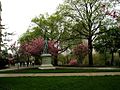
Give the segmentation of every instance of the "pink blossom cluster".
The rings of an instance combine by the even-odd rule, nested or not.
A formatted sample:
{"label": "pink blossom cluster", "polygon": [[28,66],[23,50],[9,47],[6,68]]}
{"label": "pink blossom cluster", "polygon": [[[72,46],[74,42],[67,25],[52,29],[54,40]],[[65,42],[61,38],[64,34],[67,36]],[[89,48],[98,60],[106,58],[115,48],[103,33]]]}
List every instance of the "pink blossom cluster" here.
{"label": "pink blossom cluster", "polygon": [[119,15],[117,11],[115,10],[108,10],[107,5],[104,4],[101,6],[106,15],[108,15],[114,18],[118,18],[118,14]]}
{"label": "pink blossom cluster", "polygon": [[[34,39],[29,42],[27,42],[23,44],[20,45],[20,51],[25,54],[34,55],[40,55],[43,51],[44,47],[44,43],[45,43],[43,38],[39,37],[39,38]],[[48,41],[48,52],[54,56],[58,55],[58,49],[59,48],[55,47],[55,42],[53,41]]]}
{"label": "pink blossom cluster", "polygon": [[76,59],[72,59],[71,61],[70,59],[69,65],[77,65],[78,64]]}
{"label": "pink blossom cluster", "polygon": [[42,38],[38,38],[33,40],[30,42],[26,42],[28,43],[21,44],[20,49],[22,52],[23,53],[25,54],[38,55],[42,52],[44,43],[44,39]]}
{"label": "pink blossom cluster", "polygon": [[88,46],[83,44],[80,44],[76,46],[73,50],[73,51],[75,55],[79,55],[86,56],[88,53]]}
{"label": "pink blossom cluster", "polygon": [[108,15],[114,18],[118,18],[117,12],[113,10],[110,12],[111,11],[106,11],[106,15]]}
{"label": "pink blossom cluster", "polygon": [[50,53],[54,56],[57,56],[58,54],[59,49],[58,49],[57,45],[55,48],[56,42],[54,41],[49,41],[48,45],[49,53]]}

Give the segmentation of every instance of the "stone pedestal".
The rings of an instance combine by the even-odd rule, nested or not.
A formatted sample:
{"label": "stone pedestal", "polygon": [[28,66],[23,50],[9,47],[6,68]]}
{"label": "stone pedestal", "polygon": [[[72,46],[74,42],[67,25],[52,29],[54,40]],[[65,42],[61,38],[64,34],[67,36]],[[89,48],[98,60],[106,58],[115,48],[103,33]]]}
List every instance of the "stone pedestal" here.
{"label": "stone pedestal", "polygon": [[43,54],[41,55],[42,59],[42,63],[40,67],[37,68],[39,69],[55,69],[55,68],[52,64],[52,58],[51,54]]}

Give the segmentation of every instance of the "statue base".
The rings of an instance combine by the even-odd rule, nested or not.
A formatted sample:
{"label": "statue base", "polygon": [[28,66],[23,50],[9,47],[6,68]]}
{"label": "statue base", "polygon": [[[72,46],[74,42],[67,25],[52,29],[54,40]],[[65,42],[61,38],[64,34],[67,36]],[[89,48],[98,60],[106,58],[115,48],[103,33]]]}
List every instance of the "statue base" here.
{"label": "statue base", "polygon": [[42,59],[42,63],[40,67],[37,68],[39,69],[43,69],[41,70],[46,69],[55,69],[55,68],[52,64],[52,58],[51,54],[43,54],[41,55]]}

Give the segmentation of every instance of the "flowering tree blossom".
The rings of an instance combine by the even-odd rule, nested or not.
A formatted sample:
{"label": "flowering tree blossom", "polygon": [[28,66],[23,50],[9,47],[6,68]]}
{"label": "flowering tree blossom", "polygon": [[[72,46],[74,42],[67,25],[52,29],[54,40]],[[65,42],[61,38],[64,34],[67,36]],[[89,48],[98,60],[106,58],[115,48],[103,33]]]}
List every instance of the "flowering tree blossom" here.
{"label": "flowering tree blossom", "polygon": [[108,5],[103,3],[101,6],[102,9],[105,14],[105,15],[110,16],[115,19],[117,19],[119,15],[119,11],[113,8],[114,9],[108,9],[109,6]]}
{"label": "flowering tree blossom", "polygon": [[[29,54],[34,56],[42,54],[44,47],[45,40],[42,38],[41,37],[31,40],[31,42],[26,42],[28,43],[21,44],[20,49],[21,52],[25,54]],[[58,55],[58,51],[59,51],[57,47],[55,47],[55,42],[53,41],[48,41],[48,52],[54,56],[57,56]]]}
{"label": "flowering tree blossom", "polygon": [[71,61],[70,59],[69,65],[77,65],[78,64],[76,59],[72,59]]}
{"label": "flowering tree blossom", "polygon": [[73,53],[77,56],[78,60],[78,61],[81,65],[84,58],[88,53],[88,46],[87,46],[83,44],[81,44],[77,45],[73,50]]}
{"label": "flowering tree blossom", "polygon": [[59,49],[58,48],[56,45],[56,42],[52,41],[49,41],[48,45],[49,53],[50,53],[54,56],[57,56],[58,54]]}

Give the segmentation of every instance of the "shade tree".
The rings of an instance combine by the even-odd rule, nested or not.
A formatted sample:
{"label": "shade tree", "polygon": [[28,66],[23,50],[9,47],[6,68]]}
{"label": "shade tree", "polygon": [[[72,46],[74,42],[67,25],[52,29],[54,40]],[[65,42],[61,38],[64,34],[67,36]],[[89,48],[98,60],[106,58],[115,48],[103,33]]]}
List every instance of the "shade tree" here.
{"label": "shade tree", "polygon": [[69,18],[73,20],[74,22],[73,28],[71,29],[73,33],[75,32],[76,39],[77,38],[87,39],[88,41],[88,47],[89,51],[88,55],[89,61],[89,65],[93,65],[93,59],[92,55],[93,47],[93,41],[95,40],[96,36],[102,33],[103,32],[99,33],[99,29],[102,25],[103,26],[107,25],[106,20],[107,17],[108,19],[108,15],[109,15],[114,18],[116,18],[117,17],[116,12],[111,12],[111,9],[117,5],[116,2],[116,0],[110,1],[112,0],[65,0],[64,3],[59,6],[58,11],[61,14],[67,18]]}
{"label": "shade tree", "polygon": [[[48,42],[52,44],[48,45],[49,46],[51,50],[50,53],[55,54],[53,55],[57,58],[57,57],[57,55],[55,55],[57,53],[61,53],[68,49],[71,45],[71,44],[73,41],[68,39],[71,37],[69,36],[73,33],[70,30],[72,24],[71,23],[73,22],[69,21],[69,22],[65,20],[66,19],[62,16],[58,14],[60,13],[56,12],[49,16],[50,15],[46,15],[40,14],[40,16],[33,18],[31,22],[33,23],[31,27],[27,30],[27,32],[22,35],[19,40],[21,44],[25,42],[27,42],[31,41],[31,39],[42,37],[43,39],[47,38]],[[57,66],[57,59],[56,59],[55,62]],[[53,49],[51,48],[54,48],[54,51],[52,51]],[[59,52],[58,51],[57,49],[59,49]],[[55,49],[56,47],[56,51]]]}
{"label": "shade tree", "polygon": [[[114,63],[114,53],[115,53],[119,50],[120,46],[119,47],[120,39],[119,41],[120,37],[119,39],[120,31],[120,29],[117,27],[112,27],[108,29],[107,32],[102,33],[102,34],[97,37],[94,42],[94,46],[95,50],[99,52],[99,53],[103,53],[105,58],[105,63],[107,60],[106,54],[108,51],[111,55],[111,57],[110,64],[113,65]],[[103,31],[103,30],[107,31],[106,30],[104,30],[108,28],[104,28],[100,30]]]}

